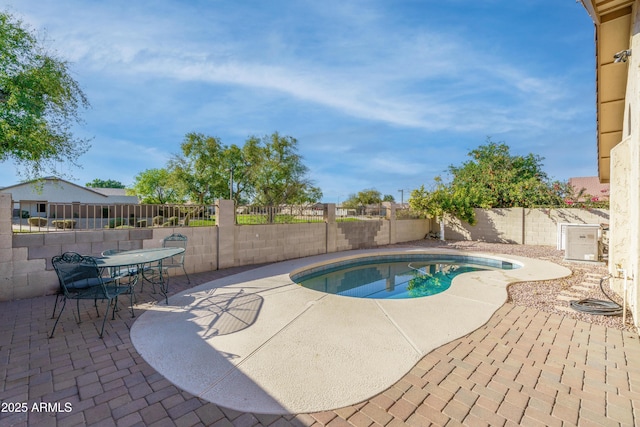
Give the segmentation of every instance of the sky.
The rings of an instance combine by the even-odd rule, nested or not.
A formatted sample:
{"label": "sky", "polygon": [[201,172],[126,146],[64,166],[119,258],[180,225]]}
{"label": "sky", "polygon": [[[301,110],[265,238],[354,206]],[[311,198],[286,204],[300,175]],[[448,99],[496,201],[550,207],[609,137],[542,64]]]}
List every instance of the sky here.
{"label": "sky", "polygon": [[[76,136],[91,139],[91,149],[79,159],[82,169],[59,165],[70,181],[83,185],[95,179],[113,179],[129,186],[143,170],[165,167],[188,133],[196,132],[220,138],[223,144],[242,146],[249,137],[277,133],[295,138],[312,182],[323,190],[323,202],[337,203],[360,191],[372,188],[406,202],[411,190],[423,186],[430,188],[436,175],[446,179],[448,166],[468,161],[467,153],[490,140],[507,144],[515,155],[535,154],[544,157],[543,170],[554,180],[597,175],[594,25],[582,5],[574,0],[355,0],[192,0],[188,2],[173,0],[0,0],[0,7],[29,25],[48,49],[69,62],[72,74],[92,105],[79,113],[85,122],[73,129]],[[14,163],[0,163],[0,187],[21,182]]]}

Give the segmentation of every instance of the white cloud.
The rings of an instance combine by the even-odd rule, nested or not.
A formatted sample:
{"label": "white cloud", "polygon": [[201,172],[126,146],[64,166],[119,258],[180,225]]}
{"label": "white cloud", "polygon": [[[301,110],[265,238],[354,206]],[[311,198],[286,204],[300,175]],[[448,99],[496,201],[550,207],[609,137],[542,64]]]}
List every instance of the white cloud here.
{"label": "white cloud", "polygon": [[[22,0],[13,6],[34,28],[45,28],[50,45],[71,62],[82,86],[90,88],[94,110],[89,113],[97,143],[124,150],[117,141],[127,141],[145,152],[145,160],[132,174],[161,163],[168,153],[177,151],[181,135],[194,130],[235,138],[225,143],[243,143],[243,137],[280,130],[300,139],[309,163],[313,161],[318,182],[340,191],[346,181],[353,191],[372,186],[370,180],[383,175],[389,179],[390,188],[402,188],[400,181],[413,179],[409,171],[428,175],[460,160],[461,145],[468,150],[483,142],[487,134],[524,144],[546,138],[558,129],[578,130],[591,119],[590,97],[577,95],[576,84],[585,79],[575,71],[583,65],[561,65],[551,51],[547,57],[525,46],[513,48],[514,33],[488,38],[491,28],[479,30],[483,17],[474,17],[469,22],[456,8],[473,6],[423,5],[418,2],[333,1],[239,2],[225,1],[183,2],[159,0],[92,2],[77,0]],[[336,178],[336,171],[327,172],[332,162],[345,168],[366,168],[367,177]],[[423,162],[407,152],[407,147],[436,147],[441,154]],[[498,3],[473,7],[487,11],[503,10]],[[577,44],[573,25],[567,43]],[[396,131],[411,133],[411,138],[394,137]],[[421,16],[412,16],[413,8],[420,8]]]}

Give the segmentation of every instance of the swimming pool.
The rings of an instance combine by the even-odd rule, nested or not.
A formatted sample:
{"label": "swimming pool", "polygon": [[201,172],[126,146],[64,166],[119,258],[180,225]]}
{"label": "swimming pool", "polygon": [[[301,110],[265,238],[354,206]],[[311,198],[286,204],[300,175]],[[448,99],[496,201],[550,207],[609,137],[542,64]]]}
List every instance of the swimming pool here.
{"label": "swimming pool", "polygon": [[423,254],[405,254],[401,256],[381,256],[347,260],[312,268],[292,275],[292,280],[306,288],[331,294],[361,298],[384,299],[397,299],[418,298],[437,294],[448,289],[456,276],[472,271],[501,269],[508,270],[519,268],[518,264],[498,259],[461,255]]}

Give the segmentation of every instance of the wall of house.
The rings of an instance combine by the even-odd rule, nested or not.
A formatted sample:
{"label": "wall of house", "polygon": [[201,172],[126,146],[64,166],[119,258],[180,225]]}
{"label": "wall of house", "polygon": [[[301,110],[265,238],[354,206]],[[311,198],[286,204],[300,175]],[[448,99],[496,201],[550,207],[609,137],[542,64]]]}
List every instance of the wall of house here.
{"label": "wall of house", "polygon": [[497,243],[507,243],[554,246],[557,244],[558,224],[563,223],[592,224],[609,224],[609,211],[604,209],[545,209],[511,208],[505,209],[475,210],[477,223],[474,227],[456,218],[448,219],[445,228],[445,236],[447,240],[478,240]]}
{"label": "wall of house", "polygon": [[635,1],[632,23],[631,54],[627,63],[616,64],[627,68],[627,85],[625,98],[622,140],[611,151],[610,165],[611,175],[610,183],[611,187],[611,220],[609,273],[614,277],[612,284],[615,291],[620,295],[624,295],[625,275],[627,287],[627,301],[636,326],[640,328],[640,292],[638,280],[640,273],[640,123],[638,115],[640,108],[640,55],[636,55],[640,50],[640,1]]}
{"label": "wall of house", "polygon": [[[634,145],[631,138],[627,138],[611,150],[611,227],[609,251],[609,271],[613,278],[611,285],[619,295],[624,295],[624,276],[632,277],[638,277],[638,253],[637,249],[638,229],[638,215],[640,215],[637,197],[634,201],[634,180],[636,188],[640,183],[632,177],[637,174],[637,166],[634,167]],[[637,284],[632,280],[627,280],[628,290],[629,307],[634,319],[638,318]]]}

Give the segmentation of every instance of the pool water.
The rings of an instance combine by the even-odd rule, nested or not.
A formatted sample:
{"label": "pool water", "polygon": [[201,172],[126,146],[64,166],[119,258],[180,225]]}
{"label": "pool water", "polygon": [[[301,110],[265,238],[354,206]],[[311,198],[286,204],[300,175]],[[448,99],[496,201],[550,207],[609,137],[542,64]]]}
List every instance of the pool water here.
{"label": "pool water", "polygon": [[386,260],[370,260],[351,262],[342,265],[330,266],[309,272],[304,272],[293,277],[294,281],[307,288],[327,293],[351,297],[381,299],[395,299],[418,298],[437,294],[448,289],[456,276],[467,272],[494,269],[507,269],[518,268],[514,264],[493,260],[489,262],[477,261],[473,263],[447,259],[427,260]]}

